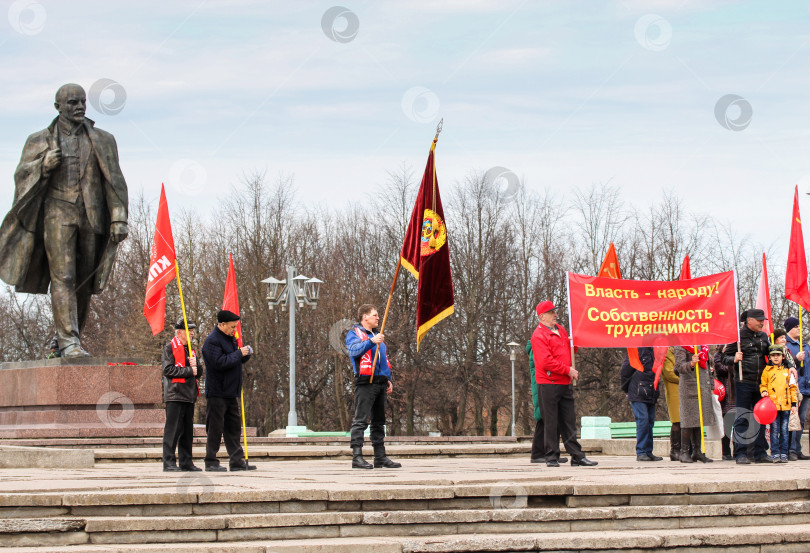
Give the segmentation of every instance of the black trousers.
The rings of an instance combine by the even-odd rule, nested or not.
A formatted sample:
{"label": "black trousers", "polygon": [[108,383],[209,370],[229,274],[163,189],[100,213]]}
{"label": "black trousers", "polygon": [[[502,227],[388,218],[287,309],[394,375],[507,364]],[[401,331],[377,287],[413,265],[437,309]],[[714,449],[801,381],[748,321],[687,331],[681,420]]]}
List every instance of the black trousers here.
{"label": "black trousers", "polygon": [[536,421],[532,443],[531,454],[531,459],[543,458],[545,454],[545,436],[543,419],[541,419]]}
{"label": "black trousers", "polygon": [[[163,467],[175,466],[179,456],[179,463],[181,467],[187,467],[193,465],[192,453],[193,431],[194,403],[175,401],[166,401],[166,418],[163,437]],[[177,449],[177,458],[174,454]]]}
{"label": "black trousers", "polygon": [[388,382],[380,383],[375,382],[355,386],[354,397],[355,413],[350,432],[351,437],[350,442],[351,447],[362,447],[364,443],[364,433],[370,422],[370,440],[373,445],[383,445],[385,434],[384,429]]}
{"label": "black trousers", "polygon": [[206,467],[220,465],[217,456],[223,436],[228,455],[230,467],[240,466],[244,464],[244,453],[240,443],[241,433],[241,417],[239,409],[239,402],[237,398],[207,397],[207,409],[206,426],[207,438],[205,462]]}
{"label": "black trousers", "polygon": [[570,385],[552,384],[539,384],[538,388],[544,433],[544,456],[547,461],[558,460],[560,455],[559,441],[561,437],[566,450],[574,460],[582,459],[584,455],[576,436],[576,415],[572,390]]}

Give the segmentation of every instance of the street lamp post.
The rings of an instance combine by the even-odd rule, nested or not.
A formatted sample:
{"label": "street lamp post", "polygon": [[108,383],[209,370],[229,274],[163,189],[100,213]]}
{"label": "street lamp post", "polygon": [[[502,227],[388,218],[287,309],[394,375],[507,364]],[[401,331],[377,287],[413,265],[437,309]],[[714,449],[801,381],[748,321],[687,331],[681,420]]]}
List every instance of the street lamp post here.
{"label": "street lamp post", "polygon": [[511,381],[512,403],[511,431],[511,435],[515,437],[515,362],[517,358],[517,349],[520,345],[514,341],[507,344],[510,350],[511,370]]}
{"label": "street lamp post", "polygon": [[280,280],[270,277],[261,281],[268,285],[268,293],[267,297],[268,305],[271,310],[277,305],[281,305],[282,312],[289,306],[289,362],[290,366],[289,387],[289,400],[290,406],[288,416],[287,434],[306,431],[299,429],[296,408],[296,385],[295,370],[296,366],[295,349],[296,340],[295,331],[295,323],[296,303],[300,310],[306,305],[316,308],[319,296],[319,292],[322,281],[316,278],[310,278],[298,274],[295,267],[287,265],[287,280]]}

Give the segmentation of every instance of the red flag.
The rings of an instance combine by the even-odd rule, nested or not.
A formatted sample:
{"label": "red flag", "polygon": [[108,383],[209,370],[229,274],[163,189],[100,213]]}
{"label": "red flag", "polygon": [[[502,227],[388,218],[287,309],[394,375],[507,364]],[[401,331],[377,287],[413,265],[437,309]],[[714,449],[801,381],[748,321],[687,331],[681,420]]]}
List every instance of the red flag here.
{"label": "red flag", "polygon": [[793,212],[791,223],[791,230],[785,284],[785,298],[798,304],[806,310],[810,310],[810,292],[808,288],[808,273],[801,223],[798,200],[798,186],[795,190]]}
{"label": "red flag", "polygon": [[684,280],[691,279],[691,270],[689,256],[687,253],[682,263],[680,275],[679,280]]}
{"label": "red flag", "polygon": [[765,313],[766,318],[762,331],[769,335],[773,335],[773,330],[771,306],[769,290],[769,286],[767,273],[766,256],[763,252],[762,261],[762,268],[755,308],[762,309]]}
{"label": "red flag", "polygon": [[[229,254],[229,268],[226,280],[222,309],[230,311],[238,315],[240,310],[239,305],[238,294],[234,266],[232,256],[233,255]],[[234,336],[237,341],[237,345],[241,348],[243,344],[241,329],[241,320],[237,322]]]}
{"label": "red flag", "polygon": [[417,350],[422,339],[429,329],[454,312],[454,298],[447,233],[434,164],[434,151],[437,140],[434,139],[410,221],[408,225],[400,255],[401,264],[418,279],[417,308],[416,324],[417,330]]}
{"label": "red flag", "polygon": [[[596,276],[617,279],[621,279],[621,271],[617,255],[614,244],[610,243],[607,253]],[[639,356],[638,348],[627,348],[628,361],[633,368],[644,373],[644,368]]]}
{"label": "red flag", "polygon": [[614,244],[610,243],[608,250],[596,276],[621,279],[621,273],[617,255],[615,249]]}
{"label": "red flag", "polygon": [[165,286],[175,278],[176,257],[171,225],[164,188],[162,184],[156,224],[153,237],[143,313],[150,325],[153,336],[164,330],[165,322]]}

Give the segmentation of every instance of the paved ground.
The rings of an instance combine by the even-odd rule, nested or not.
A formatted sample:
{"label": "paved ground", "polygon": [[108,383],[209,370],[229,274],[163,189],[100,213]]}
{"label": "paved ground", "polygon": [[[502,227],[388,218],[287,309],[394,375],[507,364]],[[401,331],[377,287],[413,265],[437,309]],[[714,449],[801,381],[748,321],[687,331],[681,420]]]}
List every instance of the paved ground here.
{"label": "paved ground", "polygon": [[163,473],[160,463],[103,463],[87,469],[0,469],[0,496],[11,493],[102,492],[117,494],[167,493],[205,490],[219,492],[257,492],[263,490],[299,490],[303,492],[355,490],[361,482],[364,489],[412,488],[416,497],[420,488],[454,485],[489,485],[495,494],[513,484],[535,487],[564,485],[591,488],[605,493],[607,489],[636,488],[641,493],[655,493],[656,487],[682,484],[699,485],[702,491],[711,492],[713,484],[733,482],[736,490],[768,490],[769,482],[782,481],[782,490],[786,480],[793,480],[797,489],[810,489],[810,461],[799,461],[786,464],[764,464],[740,465],[730,462],[684,464],[668,461],[641,464],[632,457],[611,456],[594,456],[600,466],[591,468],[566,465],[554,469],[518,458],[427,458],[403,460],[404,468],[396,470],[351,470],[349,461],[257,461],[257,471],[230,473]]}

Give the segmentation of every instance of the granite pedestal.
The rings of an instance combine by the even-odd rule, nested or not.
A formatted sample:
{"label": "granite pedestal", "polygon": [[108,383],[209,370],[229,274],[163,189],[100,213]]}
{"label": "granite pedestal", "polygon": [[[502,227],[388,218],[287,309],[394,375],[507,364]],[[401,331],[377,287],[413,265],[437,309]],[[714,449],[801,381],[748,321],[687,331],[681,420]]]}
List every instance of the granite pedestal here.
{"label": "granite pedestal", "polygon": [[160,366],[144,365],[130,359],[100,358],[68,359],[57,358],[45,360],[0,364],[0,438],[152,436],[162,434],[165,412],[162,406],[162,379]]}

